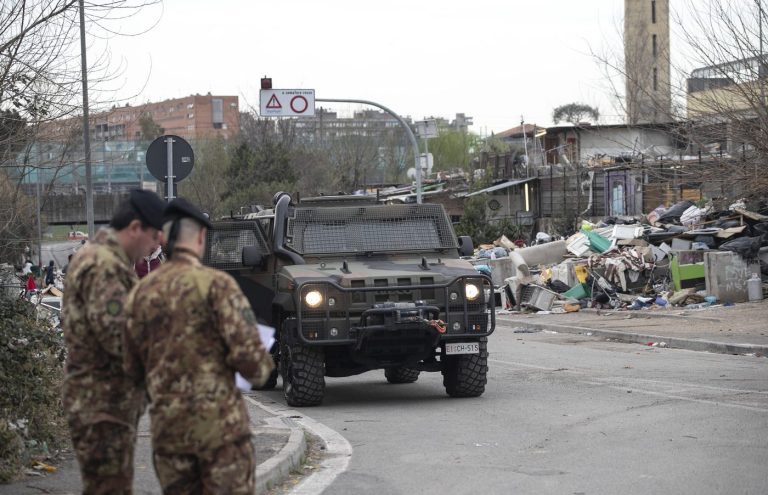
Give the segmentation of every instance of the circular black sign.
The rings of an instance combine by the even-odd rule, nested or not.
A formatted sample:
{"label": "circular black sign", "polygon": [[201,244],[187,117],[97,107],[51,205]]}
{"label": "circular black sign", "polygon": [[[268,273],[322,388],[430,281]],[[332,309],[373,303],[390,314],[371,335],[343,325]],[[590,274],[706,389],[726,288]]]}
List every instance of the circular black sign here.
{"label": "circular black sign", "polygon": [[146,153],[146,161],[147,167],[152,176],[163,182],[167,182],[167,143],[168,139],[172,139],[172,159],[174,182],[177,182],[185,178],[191,173],[194,163],[194,153],[192,147],[187,141],[180,137],[175,135],[165,135],[155,139],[149,146]]}

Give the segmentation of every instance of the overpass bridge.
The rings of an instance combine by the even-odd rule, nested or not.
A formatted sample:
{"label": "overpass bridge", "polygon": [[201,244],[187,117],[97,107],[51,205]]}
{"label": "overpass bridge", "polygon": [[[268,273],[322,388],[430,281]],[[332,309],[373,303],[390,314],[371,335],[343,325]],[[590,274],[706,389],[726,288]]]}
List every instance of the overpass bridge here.
{"label": "overpass bridge", "polygon": [[[86,224],[86,197],[84,193],[74,195],[51,195],[45,198],[41,210],[44,220],[51,225],[67,225]],[[107,194],[93,194],[94,212],[94,224],[105,224],[109,222],[114,212],[123,199],[127,198],[127,193],[115,193]]]}

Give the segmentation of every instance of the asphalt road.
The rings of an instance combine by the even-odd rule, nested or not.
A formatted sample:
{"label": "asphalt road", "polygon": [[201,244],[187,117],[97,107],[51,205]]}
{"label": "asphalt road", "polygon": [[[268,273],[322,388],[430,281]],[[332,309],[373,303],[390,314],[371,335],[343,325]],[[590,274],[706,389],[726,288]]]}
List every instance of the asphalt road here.
{"label": "asphalt road", "polygon": [[[490,373],[486,393],[478,399],[451,399],[445,395],[439,373],[423,373],[416,384],[387,385],[382,372],[372,372],[355,377],[327,379],[327,396],[321,407],[300,410],[342,434],[355,448],[349,467],[324,493],[343,494],[619,494],[766,494],[768,483],[768,358],[724,355],[605,342],[589,337],[548,333],[516,334],[501,328],[490,339]],[[263,394],[284,404],[279,390]]]}

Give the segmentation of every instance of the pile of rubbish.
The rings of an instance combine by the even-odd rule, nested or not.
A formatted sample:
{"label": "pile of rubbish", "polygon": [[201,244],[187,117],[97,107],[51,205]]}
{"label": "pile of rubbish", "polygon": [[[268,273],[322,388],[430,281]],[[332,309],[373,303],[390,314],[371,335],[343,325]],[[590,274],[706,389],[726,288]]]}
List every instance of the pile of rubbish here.
{"label": "pile of rubbish", "polygon": [[710,205],[700,207],[689,201],[682,201],[668,208],[661,206],[641,217],[610,217],[596,223],[584,220],[579,231],[567,239],[554,240],[548,234],[540,232],[532,246],[522,246],[502,236],[491,245],[480,245],[472,261],[478,271],[491,276],[495,287],[497,309],[545,312],[571,312],[586,308],[603,308],[635,310],[672,307],[701,308],[718,304],[730,305],[736,303],[761,300],[768,287],[768,216],[748,210],[743,202],[734,203],[727,209],[718,212]]}

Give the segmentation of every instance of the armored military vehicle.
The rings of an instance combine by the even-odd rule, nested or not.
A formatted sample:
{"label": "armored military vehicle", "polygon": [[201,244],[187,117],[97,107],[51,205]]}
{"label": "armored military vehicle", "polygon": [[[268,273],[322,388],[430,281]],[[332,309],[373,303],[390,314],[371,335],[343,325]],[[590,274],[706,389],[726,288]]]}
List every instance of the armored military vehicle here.
{"label": "armored military vehicle", "polygon": [[[373,200],[351,196],[320,197],[296,202],[287,194],[277,193],[273,208],[243,219],[219,221],[208,234],[205,264],[228,271],[236,278],[260,319],[275,327],[277,342],[271,351],[277,363],[288,405],[309,406],[322,403],[326,377],[344,377],[382,368],[389,383],[414,383],[421,372],[442,372],[445,390],[452,397],[477,397],[485,391],[487,368],[487,337],[494,331],[495,321],[491,279],[477,272],[462,256],[472,254],[472,241],[467,237],[457,238],[442,205],[430,204],[380,205]],[[265,387],[274,388],[278,380],[275,372]]]}

